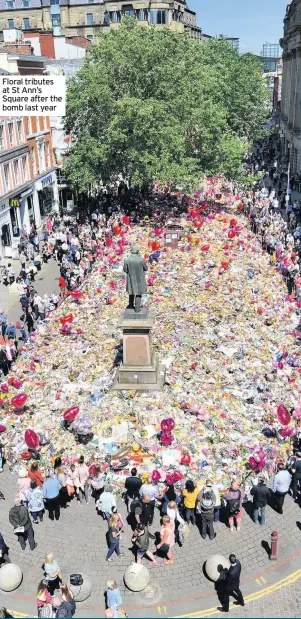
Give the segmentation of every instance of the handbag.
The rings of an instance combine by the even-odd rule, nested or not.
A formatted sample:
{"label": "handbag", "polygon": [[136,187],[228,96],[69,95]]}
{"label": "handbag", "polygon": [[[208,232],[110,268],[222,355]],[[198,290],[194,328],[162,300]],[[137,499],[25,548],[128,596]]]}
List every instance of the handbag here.
{"label": "handbag", "polygon": [[25,527],[23,526],[18,526],[14,528],[14,534],[17,534],[24,533],[25,529]]}
{"label": "handbag", "polygon": [[70,584],[73,586],[81,586],[83,583],[83,579],[81,575],[79,574],[71,574],[70,577]]}

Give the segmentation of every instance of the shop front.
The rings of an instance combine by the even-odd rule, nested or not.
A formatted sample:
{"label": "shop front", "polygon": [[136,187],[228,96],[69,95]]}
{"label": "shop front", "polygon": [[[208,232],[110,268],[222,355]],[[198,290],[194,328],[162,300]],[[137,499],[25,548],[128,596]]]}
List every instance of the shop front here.
{"label": "shop front", "polygon": [[47,217],[51,212],[59,210],[58,205],[58,190],[57,185],[56,172],[54,171],[36,181],[35,185],[38,197],[40,221],[36,222],[39,226]]}
{"label": "shop front", "polygon": [[7,200],[2,204],[0,206],[0,248],[1,258],[13,258],[17,256],[17,249],[20,237],[21,220],[20,219],[20,207],[21,203],[19,198],[12,198]]}

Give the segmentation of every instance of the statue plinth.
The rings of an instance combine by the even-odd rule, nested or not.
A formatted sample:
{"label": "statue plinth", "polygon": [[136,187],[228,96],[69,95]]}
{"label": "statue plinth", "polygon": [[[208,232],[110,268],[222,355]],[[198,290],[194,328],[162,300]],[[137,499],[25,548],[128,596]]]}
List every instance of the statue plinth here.
{"label": "statue plinth", "polygon": [[153,354],[151,349],[150,336],[151,329],[153,325],[153,315],[149,312],[147,308],[144,308],[138,313],[130,309],[126,309],[117,326],[123,329],[123,362],[117,371],[116,377],[113,386],[113,390],[162,390],[165,380],[165,368],[159,364],[158,360]]}

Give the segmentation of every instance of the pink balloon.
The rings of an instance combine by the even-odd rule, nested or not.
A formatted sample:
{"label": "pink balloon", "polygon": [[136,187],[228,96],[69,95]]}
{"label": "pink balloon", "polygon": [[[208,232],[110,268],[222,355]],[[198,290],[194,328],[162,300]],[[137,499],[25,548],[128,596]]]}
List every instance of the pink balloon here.
{"label": "pink balloon", "polygon": [[290,422],[291,418],[289,413],[286,407],[282,404],[279,404],[277,408],[277,416],[279,421],[283,426],[287,426]]}
{"label": "pink balloon", "polygon": [[174,479],[172,475],[168,474],[166,476],[166,482],[168,485],[172,485],[174,483]]}
{"label": "pink balloon", "polygon": [[24,392],[23,394],[19,394],[13,397],[11,401],[12,404],[14,408],[22,408],[25,404],[27,400],[27,396]]}
{"label": "pink balloon", "polygon": [[159,471],[158,470],[154,470],[152,474],[152,480],[155,481],[159,481],[159,480],[161,477],[161,475]]}
{"label": "pink balloon", "polygon": [[39,446],[39,438],[35,432],[33,430],[29,429],[25,431],[25,441],[29,449],[37,449]]}

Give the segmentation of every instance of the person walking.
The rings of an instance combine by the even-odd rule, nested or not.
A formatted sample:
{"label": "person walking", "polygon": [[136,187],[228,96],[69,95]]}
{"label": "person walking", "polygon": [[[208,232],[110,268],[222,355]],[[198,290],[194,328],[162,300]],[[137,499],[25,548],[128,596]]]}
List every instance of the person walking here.
{"label": "person walking", "polygon": [[245,492],[239,488],[237,481],[232,481],[230,489],[225,493],[224,492],[223,498],[226,503],[226,507],[228,516],[230,531],[233,532],[234,530],[234,520],[236,520],[236,525],[237,531],[240,531],[242,515],[243,516],[242,503],[246,496]]}
{"label": "person walking", "polygon": [[44,562],[43,567],[47,581],[47,588],[52,597],[57,589],[58,590],[62,581],[60,568],[58,562],[54,559],[54,555],[51,553],[46,556]]}
{"label": "person walking", "polygon": [[[119,611],[122,605],[122,599],[120,591],[117,584],[115,580],[108,580],[107,582],[106,599],[106,603],[107,609],[111,609],[115,613]],[[113,614],[113,616],[120,616],[118,612],[119,615]]]}
{"label": "person walking", "polygon": [[54,520],[54,515],[56,520],[59,520],[60,514],[60,496],[61,484],[56,476],[51,477],[50,471],[47,471],[45,480],[43,484],[43,496],[46,501],[46,507],[48,510],[49,515],[49,519]]}
{"label": "person walking", "polygon": [[214,510],[216,499],[215,494],[212,488],[212,482],[208,479],[204,488],[203,488],[198,496],[196,510],[199,515],[200,513],[201,521],[201,535],[203,539],[206,539],[207,529],[208,528],[210,540],[214,539],[216,535],[213,524],[214,520]]}
{"label": "person walking", "polygon": [[35,542],[34,535],[34,531],[31,522],[28,509],[23,505],[22,505],[19,497],[16,497],[14,507],[11,508],[9,512],[9,522],[13,525],[14,529],[14,533],[18,536],[18,540],[22,549],[25,550],[26,546],[26,542],[28,538],[30,549],[32,551],[38,546]]}
{"label": "person walking", "polygon": [[31,514],[34,523],[38,525],[38,517],[41,523],[43,521],[44,507],[43,492],[42,488],[38,486],[36,480],[30,480],[30,487],[27,492],[26,496],[28,503],[28,509]]}
{"label": "person walking", "polygon": [[293,497],[297,502],[299,499],[299,494],[301,490],[301,452],[297,452],[295,461],[292,466],[291,468],[292,474],[292,485]]}
{"label": "person walking", "polygon": [[139,498],[139,492],[142,485],[142,481],[140,477],[137,476],[137,469],[133,468],[131,471],[131,476],[127,477],[125,481],[126,497],[126,502],[128,513],[130,513],[131,509],[131,504],[133,500]]}
{"label": "person walking", "polygon": [[9,557],[9,549],[5,542],[2,534],[0,532],[0,548],[1,558],[1,562],[0,566],[4,563],[10,563],[11,561]]}
{"label": "person walking", "polygon": [[158,551],[160,549],[164,556],[164,563],[167,565],[173,563],[173,554],[171,551],[172,546],[175,544],[175,526],[171,522],[169,517],[166,514],[162,519],[162,525],[160,531],[160,543],[156,546]]}
{"label": "person walking", "polygon": [[98,501],[101,495],[104,491],[104,484],[105,476],[103,472],[101,472],[101,469],[99,464],[95,464],[91,479],[92,495],[95,499],[95,503]]}
{"label": "person walking", "polygon": [[291,482],[291,476],[284,463],[279,461],[278,467],[278,471],[274,479],[273,483],[272,488],[274,495],[274,502],[275,508],[278,513],[283,514],[283,509],[284,501],[285,497],[289,490]]}
{"label": "person walking", "polygon": [[153,512],[151,502],[151,496],[145,495],[142,500],[140,499],[134,499],[131,504],[131,513],[133,513],[135,518],[135,523],[140,524],[138,523],[142,523],[146,526],[149,526],[152,521],[153,516]]}
{"label": "person walking", "polygon": [[194,526],[196,523],[196,517],[195,510],[196,502],[199,492],[198,488],[194,484],[192,480],[186,480],[185,488],[182,492],[182,496],[184,497],[184,503],[186,520],[189,525],[190,521]]}
{"label": "person walking", "polygon": [[57,608],[56,616],[58,619],[69,618],[74,616],[76,609],[76,604],[72,593],[66,584],[62,584],[60,588],[60,597],[59,604],[57,604],[57,599],[54,600],[54,603]]}
{"label": "person walking", "polygon": [[[37,590],[37,607],[38,617],[49,616],[49,617],[53,616],[52,597],[47,588],[47,580],[45,579],[39,582]],[[47,615],[45,610],[44,612],[43,609],[46,608],[49,613]]]}
{"label": "person walking", "polygon": [[223,598],[222,607],[218,607],[219,612],[229,612],[229,601],[230,595],[236,598],[235,605],[239,605],[244,606],[244,599],[240,587],[241,564],[234,554],[230,554],[229,558],[230,564],[230,568],[223,571],[226,576],[223,585]]}
{"label": "person walking", "polygon": [[87,504],[89,501],[89,486],[88,482],[89,476],[89,467],[85,464],[84,460],[84,456],[80,456],[79,460],[79,464],[77,469],[78,487],[77,486],[80,505],[83,506],[84,498]]}
{"label": "person walking", "polygon": [[265,513],[266,515],[266,508],[270,494],[270,489],[266,486],[265,481],[264,475],[259,475],[258,480],[258,484],[252,487],[250,492],[253,497],[253,518],[255,523],[258,524],[259,510],[260,512],[260,523],[262,527],[265,524],[266,520]]}
{"label": "person walking", "polygon": [[151,534],[148,529],[143,523],[138,523],[132,538],[132,542],[136,545],[136,562],[141,565],[143,556],[146,555],[151,561],[151,565],[158,565],[152,552],[149,550],[150,538],[156,539],[155,535]]}
{"label": "person walking", "polygon": [[39,469],[39,463],[36,461],[32,463],[30,468],[28,472],[28,477],[32,480],[36,481],[38,487],[43,487],[44,477]]}
{"label": "person walking", "polygon": [[8,320],[7,314],[2,310],[4,309],[0,309],[0,321],[1,331],[0,336],[1,334],[4,339],[5,335],[7,326],[7,318]]}
{"label": "person walking", "polygon": [[113,493],[113,486],[106,486],[104,491],[101,495],[99,499],[96,504],[97,509],[102,513],[103,519],[109,521],[112,515],[112,509],[117,507],[116,499]]}
{"label": "person walking", "polygon": [[109,544],[109,548],[106,556],[106,560],[111,562],[113,561],[112,554],[116,552],[117,557],[124,556],[124,553],[120,553],[120,532],[118,528],[118,514],[113,514],[109,521],[108,540]]}
{"label": "person walking", "polygon": [[142,484],[142,485],[139,492],[140,496],[142,499],[146,496],[150,496],[150,500],[149,504],[151,509],[151,517],[149,523],[151,526],[153,521],[154,516],[155,502],[159,495],[159,491],[158,487],[152,478],[152,475],[149,475],[146,483]]}

